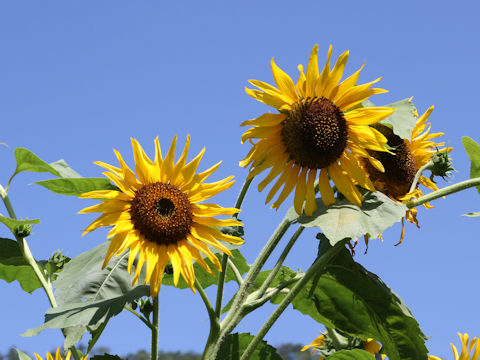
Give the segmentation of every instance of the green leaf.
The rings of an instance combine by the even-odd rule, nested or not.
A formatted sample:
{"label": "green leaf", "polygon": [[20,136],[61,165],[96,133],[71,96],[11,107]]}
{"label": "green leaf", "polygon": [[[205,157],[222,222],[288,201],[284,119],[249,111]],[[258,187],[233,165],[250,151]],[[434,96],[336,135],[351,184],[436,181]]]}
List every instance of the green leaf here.
{"label": "green leaf", "polygon": [[[248,333],[235,333],[229,335],[225,340],[220,349],[217,359],[220,360],[239,360],[241,356],[246,349],[249,343],[253,340],[254,336]],[[263,341],[261,341],[249,359],[252,360],[282,360],[282,357],[277,352],[275,348]]]}
{"label": "green leaf", "polygon": [[[195,277],[200,283],[204,289],[212,285],[216,285],[217,283],[219,273],[209,260],[205,259],[209,264],[211,269],[214,274],[214,277],[201,267],[198,263],[194,262]],[[245,259],[242,255],[239,250],[232,250],[232,255],[234,255],[230,259],[235,265],[239,271],[242,275],[246,273],[249,269],[249,265],[247,264]],[[162,285],[174,286],[173,278],[173,274],[167,271],[164,276],[162,281]],[[225,279],[225,283],[226,282],[237,280],[236,279],[233,272],[230,268],[227,272]],[[183,289],[188,287],[186,283],[181,276],[177,287]],[[214,255],[221,261],[222,253],[218,253]]]}
{"label": "green leaf", "polygon": [[[361,207],[354,205],[346,199],[337,200],[336,204],[325,207],[321,199],[316,199],[317,209],[312,216],[301,216],[296,219],[303,227],[319,227],[329,240],[332,246],[343,239],[348,238],[354,241],[358,240],[362,236],[368,234],[371,238],[375,238],[382,234],[385,230],[403,218],[408,208],[403,204],[395,202],[381,192],[367,192],[364,196],[364,200]],[[292,221],[295,217],[295,211],[292,207],[287,214]]]}
{"label": "green leaf", "polygon": [[15,157],[17,166],[14,175],[24,171],[39,172],[48,172],[56,176],[61,177],[60,173],[53,167],[42,160],[32,152],[24,148],[16,148],[14,152]]}
{"label": "green leaf", "polygon": [[118,190],[118,188],[111,184],[110,180],[106,178],[64,178],[60,179],[56,179],[41,181],[35,183],[43,186],[51,191],[59,194],[68,195],[78,196],[86,192],[97,190]]}
{"label": "green leaf", "polygon": [[480,216],[480,212],[469,212],[471,213],[462,214],[462,216],[471,217],[478,217]]}
{"label": "green leaf", "polygon": [[149,285],[140,285],[125,293],[121,296],[100,300],[90,301],[68,304],[49,309],[45,315],[45,323],[38,327],[27,330],[22,336],[36,336],[42,331],[49,328],[66,328],[80,325],[90,327],[95,327],[108,320],[122,311],[125,305],[130,304],[135,300],[143,296],[149,296]]}
{"label": "green leaf", "polygon": [[[118,257],[113,257],[104,269],[102,269],[103,259],[110,242],[106,242],[93,249],[76,257],[66,264],[56,280],[53,284],[56,289],[55,295],[59,306],[48,310],[45,315],[45,323],[37,328],[29,329],[23,336],[35,336],[43,330],[49,328],[65,328],[83,326],[83,333],[89,328],[94,329],[122,311],[125,305],[130,305],[137,299],[144,296],[149,296],[149,285],[132,286],[133,276],[127,272],[128,256],[128,251]],[[79,336],[79,327],[74,331],[72,330],[70,339],[64,340],[70,342]]]}
{"label": "green leaf", "polygon": [[326,360],[375,360],[375,356],[370,353],[364,350],[356,349],[352,350],[343,350],[336,352],[333,354],[327,357]]}
{"label": "green leaf", "polygon": [[[462,142],[469,157],[471,162],[470,173],[470,178],[475,178],[480,177],[480,145],[472,139],[468,137],[462,137]],[[477,190],[480,194],[480,186],[476,186]]]}
{"label": "green leaf", "polygon": [[401,138],[409,140],[411,139],[412,132],[415,126],[417,119],[415,116],[416,109],[413,103],[408,99],[404,99],[384,106],[387,107],[396,108],[396,111],[388,117],[380,122],[380,123],[388,126],[392,128],[394,133]]}
{"label": "green leaf", "polygon": [[[384,350],[390,360],[408,360],[427,359],[427,350],[425,346],[425,336],[421,331],[417,322],[401,299],[374,274],[366,270],[359,264],[354,262],[349,252],[345,248],[325,269],[324,273],[319,277],[310,281],[293,300],[292,305],[297,310],[328,327],[334,328],[362,339],[372,338],[382,343]],[[280,281],[286,281],[295,276],[296,272],[284,270],[281,275]],[[272,303],[279,303],[285,295],[281,294],[272,299]]]}
{"label": "green leaf", "polygon": [[18,355],[19,359],[20,360],[32,360],[32,358],[28,355],[22,351],[17,348],[14,348],[16,351]]}
{"label": "green leaf", "polygon": [[0,278],[10,283],[15,280],[17,280],[24,291],[31,293],[42,286],[31,267],[24,258],[16,242],[10,239],[0,238]]}
{"label": "green leaf", "polygon": [[36,219],[28,220],[30,219],[21,220],[13,219],[5,217],[0,215],[0,222],[7,226],[13,234],[16,234],[18,229],[27,225],[40,223],[40,219]]}
{"label": "green leaf", "polygon": [[62,159],[58,160],[58,161],[48,164],[60,173],[60,177],[65,178],[81,178],[82,176],[75,171]]}

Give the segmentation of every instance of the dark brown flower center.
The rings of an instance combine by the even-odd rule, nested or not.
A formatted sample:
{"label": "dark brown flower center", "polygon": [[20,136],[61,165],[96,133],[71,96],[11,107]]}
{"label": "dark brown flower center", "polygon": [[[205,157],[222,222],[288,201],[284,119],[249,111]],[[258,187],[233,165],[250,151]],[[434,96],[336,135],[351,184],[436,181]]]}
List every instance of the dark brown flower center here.
{"label": "dark brown flower center", "polygon": [[282,123],[283,127],[281,134],[283,142],[289,155],[295,162],[303,167],[320,169],[328,166],[338,160],[347,146],[348,134],[348,126],[341,110],[328,99],[322,98],[307,99],[301,102],[293,104],[288,116]]}
{"label": "dark brown flower center", "polygon": [[373,127],[384,135],[388,141],[388,145],[392,148],[395,155],[390,154],[386,152],[369,151],[370,154],[381,162],[385,169],[383,174],[368,163],[366,167],[371,177],[372,181],[381,181],[384,187],[384,191],[388,194],[394,197],[399,197],[408,193],[415,177],[417,171],[414,159],[408,144],[405,140],[394,134],[392,129],[382,124],[376,124],[371,126]]}
{"label": "dark brown flower center", "polygon": [[191,205],[188,198],[183,192],[173,185],[158,182],[146,185],[137,191],[131,205],[130,213],[134,228],[138,230],[144,238],[155,243],[168,245],[176,243],[181,240],[185,239],[186,235],[190,233],[193,218]]}

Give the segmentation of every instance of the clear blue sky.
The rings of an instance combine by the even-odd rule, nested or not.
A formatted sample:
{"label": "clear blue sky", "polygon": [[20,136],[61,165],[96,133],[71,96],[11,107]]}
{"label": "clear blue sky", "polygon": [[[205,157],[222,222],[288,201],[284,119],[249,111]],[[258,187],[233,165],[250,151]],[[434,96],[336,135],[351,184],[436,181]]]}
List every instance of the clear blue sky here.
{"label": "clear blue sky", "polygon": [[[244,93],[248,78],[273,82],[268,61],[274,56],[278,65],[296,77],[298,63],[306,65],[312,45],[319,43],[321,63],[331,43],[336,56],[348,48],[351,54],[346,73],[350,74],[366,61],[360,80],[365,83],[383,75],[380,85],[391,92],[371,98],[378,105],[413,96],[420,113],[435,104],[431,119],[434,132],[443,131],[448,145],[454,147],[455,182],[469,177],[469,162],[459,139],[466,134],[480,141],[480,131],[477,118],[480,44],[478,40],[480,3],[466,0],[455,6],[447,1],[360,2],[288,1],[169,1],[57,1],[12,1],[0,3],[0,142],[7,142],[11,148],[0,147],[0,183],[5,184],[14,169],[13,148],[27,147],[49,162],[63,158],[83,176],[100,176],[101,171],[92,161],[115,163],[113,147],[131,161],[130,137],[136,137],[151,155],[155,136],[165,145],[178,133],[181,145],[188,133],[192,136],[192,154],[207,146],[203,170],[219,160],[224,161],[215,179],[234,174],[237,180],[234,188],[215,199],[225,206],[232,204],[247,172],[236,165],[250,147],[240,144],[241,122],[270,110]],[[451,358],[450,341],[458,344],[457,331],[480,337],[478,267],[480,248],[478,220],[459,216],[465,212],[480,210],[479,195],[472,189],[435,202],[435,210],[420,210],[421,231],[408,223],[404,244],[394,247],[400,232],[398,225],[384,235],[384,242],[373,241],[366,256],[360,246],[355,259],[377,274],[402,297],[420,323],[424,333],[432,338],[426,343],[432,354]],[[94,217],[75,214],[87,204],[82,200],[52,194],[31,182],[49,177],[40,174],[21,174],[11,188],[11,199],[19,217],[42,218],[29,240],[35,256],[46,259],[57,248],[72,257],[105,241],[105,232],[99,231],[81,238],[81,232]],[[44,353],[64,342],[59,331],[49,330],[34,338],[19,337],[26,329],[40,325],[48,305],[44,292],[36,291],[32,296],[21,291],[17,283],[8,284],[0,283],[0,353],[15,345],[24,351]],[[201,350],[208,331],[208,319],[199,296],[164,286],[161,292],[160,350]],[[276,212],[263,205],[266,194],[253,189],[248,195],[242,217],[246,225],[247,240],[242,250],[250,263],[289,207],[285,204]],[[120,355],[150,346],[149,333],[131,314],[125,313],[112,320],[98,345],[107,346]],[[308,344],[322,329],[309,318],[289,310],[265,338],[273,345],[289,342]],[[305,232],[286,262],[289,267],[306,269],[312,261],[316,241],[313,232]],[[268,312],[246,318],[238,330],[256,332],[273,307],[267,306]],[[2,229],[0,237],[9,235]]]}

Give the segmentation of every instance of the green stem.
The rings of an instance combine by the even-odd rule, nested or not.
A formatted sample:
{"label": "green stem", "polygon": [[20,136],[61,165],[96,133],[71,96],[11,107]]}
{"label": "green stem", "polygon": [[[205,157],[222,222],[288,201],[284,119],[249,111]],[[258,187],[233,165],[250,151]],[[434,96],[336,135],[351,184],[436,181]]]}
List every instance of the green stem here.
{"label": "green stem", "polygon": [[233,262],[232,262],[229,257],[228,262],[228,264],[229,266],[232,270],[234,274],[236,280],[239,286],[240,285],[243,283],[243,279],[238,269]]}
{"label": "green stem", "polygon": [[239,360],[247,360],[253,353],[257,346],[279,317],[296,296],[313,276],[319,273],[331,260],[340,250],[344,248],[344,241],[338,243],[333,247],[329,248],[326,252],[317,259],[307,271],[303,277],[296,283],[288,294],[284,298],[267,320],[258,333],[250,343]]}
{"label": "green stem", "polygon": [[[241,190],[237,198],[236,205],[235,203],[235,208],[240,209],[243,202],[246,194],[253,180],[253,176],[252,178],[246,180],[243,185]],[[232,216],[236,219],[238,219],[238,214],[240,213],[237,213]]]}
{"label": "green stem", "polygon": [[212,345],[220,330],[220,326],[219,317],[217,317],[216,312],[213,308],[209,300],[209,299],[200,283],[195,278],[195,287],[198,291],[204,303],[208,313],[210,321],[210,330],[206,345],[205,344],[205,349],[202,356],[202,360],[204,359],[208,351],[207,351]]}
{"label": "green stem", "polygon": [[[58,307],[54,296],[52,287],[45,277],[43,273],[37,263],[29,247],[27,242],[24,237],[19,237],[17,234],[13,233],[15,237],[20,250],[24,258],[33,270],[36,276],[40,282],[47,296],[52,307]],[[0,184],[0,194],[10,217],[13,219],[17,219],[16,215],[7,193]]]}
{"label": "green stem", "polygon": [[410,209],[428,202],[447,195],[460,191],[464,190],[468,188],[480,185],[480,177],[466,180],[444,188],[438,190],[423,196],[415,200],[409,202],[405,205]]}
{"label": "green stem", "polygon": [[130,312],[138,318],[146,325],[152,330],[153,330],[153,325],[146,319],[140,314],[138,313],[134,310],[128,306],[125,306],[124,309]]}
{"label": "green stem", "polygon": [[158,293],[157,295],[153,300],[153,309],[152,326],[151,331],[152,335],[151,344],[151,359],[153,360],[157,360],[158,356],[158,343],[159,321],[159,306]]}
{"label": "green stem", "polygon": [[412,192],[416,187],[419,180],[421,176],[424,171],[429,169],[434,165],[432,160],[431,160],[428,162],[418,170],[412,183],[411,188],[410,186],[409,192]]}
{"label": "green stem", "polygon": [[244,315],[242,305],[248,294],[250,289],[257,277],[261,269],[276,246],[291,224],[291,222],[286,216],[261,251],[254,263],[251,267],[235,296],[230,310],[224,320],[222,321],[220,331],[214,343],[207,343],[204,352],[203,359],[215,359],[221,345],[225,339],[240,321]]}
{"label": "green stem", "polygon": [[[223,254],[221,262],[222,271],[219,275],[217,286],[217,292],[215,310],[215,315],[218,321],[219,321],[222,305],[224,284],[225,282],[225,278],[229,263],[228,254]],[[241,207],[247,192],[253,180],[253,176],[252,178],[246,180],[243,185],[238,196],[235,204],[235,208],[240,210]],[[234,219],[238,219],[238,214],[240,213],[236,213],[232,216]],[[208,347],[209,343],[207,342],[206,346]],[[236,277],[238,275],[235,273]]]}
{"label": "green stem", "polygon": [[301,234],[305,228],[303,226],[299,226],[299,227],[293,235],[279,257],[275,265],[271,271],[266,279],[261,286],[257,291],[259,298],[264,295],[267,289],[273,281],[281,268],[285,259],[298,238]]}
{"label": "green stem", "polygon": [[221,262],[221,266],[222,270],[220,274],[219,275],[217,291],[215,310],[215,315],[218,319],[220,317],[220,313],[222,306],[223,291],[224,287],[225,280],[226,274],[228,267],[228,263],[229,257],[227,254],[223,254]]}
{"label": "green stem", "polygon": [[199,293],[204,303],[210,319],[211,330],[213,329],[217,333],[220,326],[220,324],[218,318],[214,309],[209,299],[200,283],[199,283],[197,279],[195,279],[195,287],[196,289]]}

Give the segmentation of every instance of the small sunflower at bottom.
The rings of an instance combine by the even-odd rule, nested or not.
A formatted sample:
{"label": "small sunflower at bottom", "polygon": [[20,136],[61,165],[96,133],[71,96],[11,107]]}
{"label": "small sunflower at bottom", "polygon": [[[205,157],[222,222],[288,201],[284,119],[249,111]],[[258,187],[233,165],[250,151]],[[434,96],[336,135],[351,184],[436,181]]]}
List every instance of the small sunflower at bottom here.
{"label": "small sunflower at bottom", "polygon": [[[454,356],[454,360],[479,360],[480,356],[480,339],[474,338],[469,342],[469,335],[465,333],[465,334],[458,333],[462,343],[462,350],[459,356],[458,351],[455,345],[451,344],[452,349]],[[428,358],[430,360],[443,360],[440,358],[435,356],[429,355]]]}
{"label": "small sunflower at bottom", "polygon": [[266,203],[270,201],[276,193],[280,192],[272,207],[278,208],[295,188],[294,207],[298,214],[302,213],[303,203],[305,214],[310,216],[317,208],[315,200],[315,185],[316,178],[323,202],[327,206],[335,203],[334,192],[329,182],[332,181],[340,193],[353,203],[360,206],[364,198],[356,185],[375,191],[372,183],[361,167],[357,157],[366,158],[380,171],[384,171],[382,164],[370,155],[368,151],[388,151],[385,145],[388,139],[377,130],[369,125],[377,123],[393,113],[396,109],[385,107],[357,107],[360,103],[373,95],[386,92],[386,90],[370,87],[380,79],[364,84],[357,84],[362,67],[352,75],[340,82],[349,56],[348,50],[341,54],[332,69],[330,65],[332,49],[330,45],[326,64],[320,73],[318,66],[318,45],[314,45],[305,74],[299,65],[300,75],[296,83],[271,60],[271,67],[276,87],[257,80],[250,80],[251,84],[259,89],[245,89],[248,95],[278,110],[278,114],[266,113],[255,119],[243,122],[242,126],[253,126],[242,135],[242,143],[249,140],[253,146],[245,158],[239,164],[244,167],[250,166],[250,178],[268,169],[269,173],[258,186],[260,192],[279,175],[267,196]]}
{"label": "small sunflower at bottom", "polygon": [[139,256],[132,284],[137,284],[142,268],[146,263],[145,285],[150,281],[150,291],[152,298],[158,294],[166,266],[170,263],[173,271],[173,279],[176,287],[181,275],[189,287],[194,293],[195,274],[192,261],[195,261],[207,271],[213,274],[203,255],[209,258],[217,269],[221,272],[221,264],[210,248],[211,246],[231,256],[230,250],[222,243],[242,244],[243,240],[238,237],[224,234],[216,227],[227,226],[239,226],[243,224],[234,218],[216,220],[215,215],[233,215],[240,211],[235,208],[225,208],[213,203],[199,203],[233,186],[233,176],[211,183],[204,182],[219,166],[221,162],[200,173],[195,173],[204,153],[205,148],[190,162],[186,163],[190,140],[188,135],[187,140],[181,156],[175,164],[174,158],[177,137],[173,139],[167,154],[163,157],[158,139],[155,139],[155,157],[153,161],[147,156],[137,140],[131,139],[135,163],[135,172],[129,168],[118,151],[114,150],[121,167],[117,167],[101,162],[95,163],[107,170],[104,174],[117,186],[119,190],[100,190],[81,194],[81,198],[103,199],[103,203],[83,209],[79,213],[104,213],[89,225],[84,234],[103,226],[113,226],[107,235],[111,240],[103,265],[105,267],[114,254],[119,255],[129,248],[128,270],[131,274],[134,261]]}
{"label": "small sunflower at bottom", "polygon": [[[326,344],[330,342],[327,338],[328,333],[324,333],[319,336],[315,339],[314,339],[312,343],[303,347],[300,351],[305,351],[313,347],[312,352],[313,354],[318,350],[321,352],[327,352],[330,356],[332,352],[333,353],[330,348],[333,347]],[[373,339],[370,338],[365,341],[358,341],[358,347],[374,355],[378,354],[381,348],[381,345]],[[381,358],[385,359],[387,355],[381,354]],[[319,360],[325,359],[325,356],[320,356]]]}
{"label": "small sunflower at bottom", "polygon": [[[393,149],[391,153],[373,151],[369,150],[370,155],[382,163],[384,170],[382,173],[368,162],[363,160],[364,167],[368,173],[376,189],[384,193],[395,201],[404,203],[423,196],[421,189],[417,185],[420,184],[432,190],[439,190],[434,182],[428,178],[422,175],[419,177],[418,182],[413,189],[411,189],[418,171],[428,163],[432,157],[444,143],[437,143],[431,140],[443,135],[443,133],[430,133],[431,124],[426,122],[434,108],[432,105],[420,118],[416,113],[417,120],[409,140],[403,139],[396,135],[390,127],[382,124],[371,125],[384,135],[388,140],[388,146]],[[412,208],[406,212],[405,218],[418,227],[417,212],[417,208]],[[402,230],[400,244],[403,240],[405,232],[404,225],[404,221],[402,218]],[[427,208],[432,208],[434,207],[427,203],[423,205]],[[452,148],[446,148],[447,153]]]}
{"label": "small sunflower at bottom", "polygon": [[[55,355],[55,359],[48,351],[46,355],[46,360],[63,360],[63,359],[60,352],[60,348],[57,348],[56,354]],[[65,358],[65,360],[70,360],[71,356],[71,351],[69,350],[66,355]],[[35,356],[37,360],[43,360],[43,358],[36,353],[34,353],[34,357]],[[87,360],[88,356],[88,354],[81,358],[81,360]]]}

